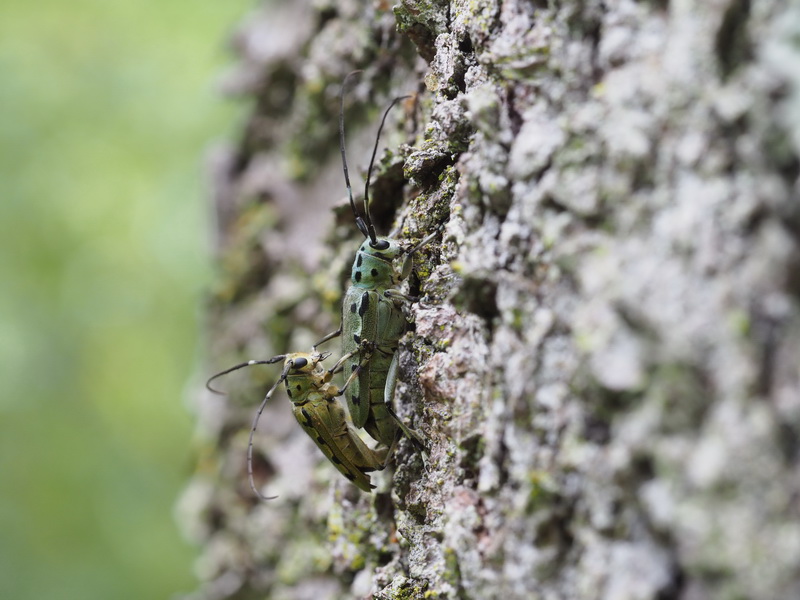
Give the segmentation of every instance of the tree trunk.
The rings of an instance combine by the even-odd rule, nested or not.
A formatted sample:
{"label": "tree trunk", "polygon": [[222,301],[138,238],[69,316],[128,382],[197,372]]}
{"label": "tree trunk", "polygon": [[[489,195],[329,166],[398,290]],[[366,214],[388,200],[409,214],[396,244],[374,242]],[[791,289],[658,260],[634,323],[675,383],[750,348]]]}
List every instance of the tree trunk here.
{"label": "tree trunk", "polygon": [[240,60],[226,87],[252,101],[240,140],[214,161],[220,271],[209,305],[210,373],[245,359],[308,350],[316,339],[339,326],[341,298],[361,236],[347,204],[338,151],[338,95],[346,73],[363,68],[345,94],[348,148],[355,188],[359,190],[382,110],[395,95],[416,94],[390,113],[372,182],[373,212],[380,234],[402,225],[401,238],[416,241],[445,222],[444,232],[418,253],[408,289],[423,300],[409,308],[410,331],[401,341],[395,410],[428,439],[427,456],[402,440],[388,469],[374,476],[375,494],[362,493],[338,473],[295,422],[282,389],[268,404],[255,437],[255,478],[276,500],[260,503],[249,490],[245,458],[250,423],[258,402],[279,376],[280,366],[251,368],[223,380],[229,397],[196,394],[203,444],[198,467],[179,509],[189,531],[202,545],[197,598],[555,599],[800,598],[800,205],[798,199],[800,140],[800,7],[778,0],[539,0],[406,0],[392,8],[384,1],[265,2],[234,37]]}

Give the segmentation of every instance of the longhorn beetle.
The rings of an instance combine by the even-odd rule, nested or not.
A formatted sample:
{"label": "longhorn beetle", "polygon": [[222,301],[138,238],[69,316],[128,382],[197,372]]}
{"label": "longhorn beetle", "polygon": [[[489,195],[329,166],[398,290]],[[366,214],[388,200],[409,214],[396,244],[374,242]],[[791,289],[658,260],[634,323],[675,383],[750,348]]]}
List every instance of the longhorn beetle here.
{"label": "longhorn beetle", "polygon": [[[371,450],[347,423],[344,409],[336,399],[359,374],[358,365],[352,372],[344,387],[340,389],[331,382],[332,375],[341,370],[344,360],[352,357],[346,356],[341,359],[329,370],[325,370],[321,362],[331,354],[314,352],[308,353],[293,353],[276,356],[267,360],[253,360],[239,364],[216,374],[207,381],[206,386],[211,392],[220,393],[209,385],[214,379],[244,367],[260,364],[273,364],[284,360],[284,367],[279,378],[266,394],[254,417],[249,437],[247,454],[248,476],[251,488],[261,500],[270,500],[276,498],[262,495],[255,485],[253,470],[253,440],[259,419],[267,403],[278,386],[283,380],[296,419],[326,457],[346,478],[363,491],[369,492],[374,488],[367,473],[384,468],[390,448]],[[371,350],[366,344],[362,346],[364,364],[370,359]]]}
{"label": "longhorn beetle", "polygon": [[[369,211],[369,195],[370,179],[382,130],[389,112],[396,103],[410,96],[396,97],[383,114],[368,167],[364,195],[363,217],[359,215],[354,202],[347,164],[344,131],[344,92],[347,81],[356,71],[345,78],[340,96],[339,135],[344,177],[350,204],[358,228],[366,239],[357,252],[351,275],[351,284],[344,296],[342,308],[342,325],[338,330],[324,337],[317,345],[341,334],[344,365],[344,373],[361,372],[352,382],[346,396],[348,406],[354,425],[365,429],[371,437],[387,447],[393,446],[398,436],[398,429],[418,445],[423,446],[420,436],[402,423],[392,409],[392,399],[397,379],[397,349],[399,340],[405,332],[407,320],[403,310],[403,303],[418,300],[400,293],[397,287],[411,272],[413,254],[440,232],[441,226],[415,246],[388,236],[377,236]],[[366,341],[371,349],[371,357],[367,357],[363,345]],[[404,256],[400,270],[395,265],[395,261]]]}

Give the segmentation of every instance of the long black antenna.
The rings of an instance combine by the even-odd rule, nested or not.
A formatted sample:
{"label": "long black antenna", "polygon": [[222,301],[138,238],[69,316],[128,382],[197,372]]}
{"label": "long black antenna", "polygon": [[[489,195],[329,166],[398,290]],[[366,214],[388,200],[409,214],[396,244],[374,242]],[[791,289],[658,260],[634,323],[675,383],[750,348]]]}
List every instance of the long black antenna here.
{"label": "long black antenna", "polygon": [[[358,213],[354,202],[347,164],[345,145],[344,120],[344,94],[348,80],[353,76],[363,71],[357,70],[349,73],[343,81],[340,96],[339,134],[340,140],[340,149],[346,186],[349,198],[350,205],[354,215],[357,226],[364,236],[370,238],[371,243],[376,243],[376,236],[374,231],[374,227],[368,228],[363,219]],[[367,217],[369,221],[369,214],[367,211]]]}
{"label": "long black antenna", "polygon": [[271,500],[277,498],[277,496],[264,496],[257,488],[255,484],[253,470],[253,440],[260,417],[267,403],[278,386],[282,382],[287,378],[289,370],[294,366],[292,361],[288,361],[283,370],[280,377],[270,389],[265,396],[259,407],[257,412],[253,419],[248,442],[247,460],[248,476],[251,488],[256,495],[262,500]]}
{"label": "long black antenna", "polygon": [[273,364],[285,359],[287,355],[280,355],[267,360],[253,360],[241,363],[217,373],[208,379],[205,385],[208,390],[216,394],[224,394],[210,386],[211,382],[222,376],[245,367],[262,364]]}
{"label": "long black antenna", "polygon": [[369,192],[371,175],[382,131],[387,117],[390,110],[400,101],[412,97],[408,95],[394,98],[384,113],[378,130],[368,168],[365,186],[364,199],[364,212],[366,216],[368,230],[371,243],[374,246],[376,240],[375,229],[370,216],[369,207]]}
{"label": "long black antenna", "polygon": [[[267,497],[260,493],[255,485],[252,464],[253,442],[255,432],[261,415],[268,401],[281,381],[285,380],[292,363],[290,363],[284,369],[278,381],[270,388],[262,402],[253,420],[249,437],[247,456],[248,477],[250,485],[254,493],[262,500],[271,500],[278,497]],[[254,365],[269,364],[273,364],[287,358],[287,355],[279,355],[267,360],[252,360],[235,365],[212,376],[206,382],[206,388],[210,391],[217,394],[223,394],[211,386],[211,382],[222,376],[243,368]]]}

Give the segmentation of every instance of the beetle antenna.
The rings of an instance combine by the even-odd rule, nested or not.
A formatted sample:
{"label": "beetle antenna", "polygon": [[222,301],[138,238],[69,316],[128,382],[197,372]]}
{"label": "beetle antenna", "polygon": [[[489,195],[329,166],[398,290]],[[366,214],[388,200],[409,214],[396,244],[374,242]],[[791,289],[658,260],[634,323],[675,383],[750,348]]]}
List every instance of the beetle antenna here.
{"label": "beetle antenna", "polygon": [[[371,242],[375,243],[376,239],[374,232],[374,228],[370,230],[365,223],[363,218],[358,214],[353,197],[346,156],[344,122],[344,94],[348,80],[353,76],[361,73],[363,71],[357,70],[349,73],[343,81],[340,96],[339,132],[340,144],[340,150],[342,159],[343,171],[351,209],[354,215],[357,227],[365,237],[369,237]],[[368,212],[366,217],[369,219]]]}
{"label": "beetle antenna", "polygon": [[387,116],[396,103],[412,96],[407,95],[394,98],[384,113],[377,133],[371,157],[368,168],[365,186],[364,199],[364,212],[366,217],[370,240],[373,245],[376,241],[376,235],[374,226],[369,211],[369,190],[372,171],[381,135]]}
{"label": "beetle antenna", "polygon": [[292,368],[293,364],[290,360],[284,368],[279,378],[266,394],[253,419],[248,442],[247,460],[248,476],[251,488],[258,498],[265,501],[277,498],[277,496],[264,496],[257,488],[255,484],[253,470],[253,443],[254,437],[260,417],[267,403],[278,386],[282,382],[287,378],[289,370]]}
{"label": "beetle antenna", "polygon": [[253,360],[241,363],[217,373],[209,378],[206,382],[205,387],[213,393],[218,394],[224,394],[224,393],[210,386],[211,382],[220,377],[235,371],[249,366],[263,364],[273,364],[285,359],[287,355],[280,355],[267,360]]}

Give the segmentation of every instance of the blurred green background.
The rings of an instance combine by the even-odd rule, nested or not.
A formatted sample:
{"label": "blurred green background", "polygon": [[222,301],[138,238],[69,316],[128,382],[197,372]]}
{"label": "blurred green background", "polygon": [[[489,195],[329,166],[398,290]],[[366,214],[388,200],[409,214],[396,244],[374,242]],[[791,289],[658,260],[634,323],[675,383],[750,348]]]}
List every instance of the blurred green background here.
{"label": "blurred green background", "polygon": [[213,85],[228,61],[224,43],[235,22],[252,6],[253,0],[139,0],[135,2],[104,0],[0,0],[0,543],[0,599],[157,599],[192,590],[193,548],[181,538],[173,517],[174,505],[192,469],[192,419],[186,407],[187,383],[197,367],[199,301],[210,272],[203,156],[210,142],[234,131],[236,107],[220,98]]}

